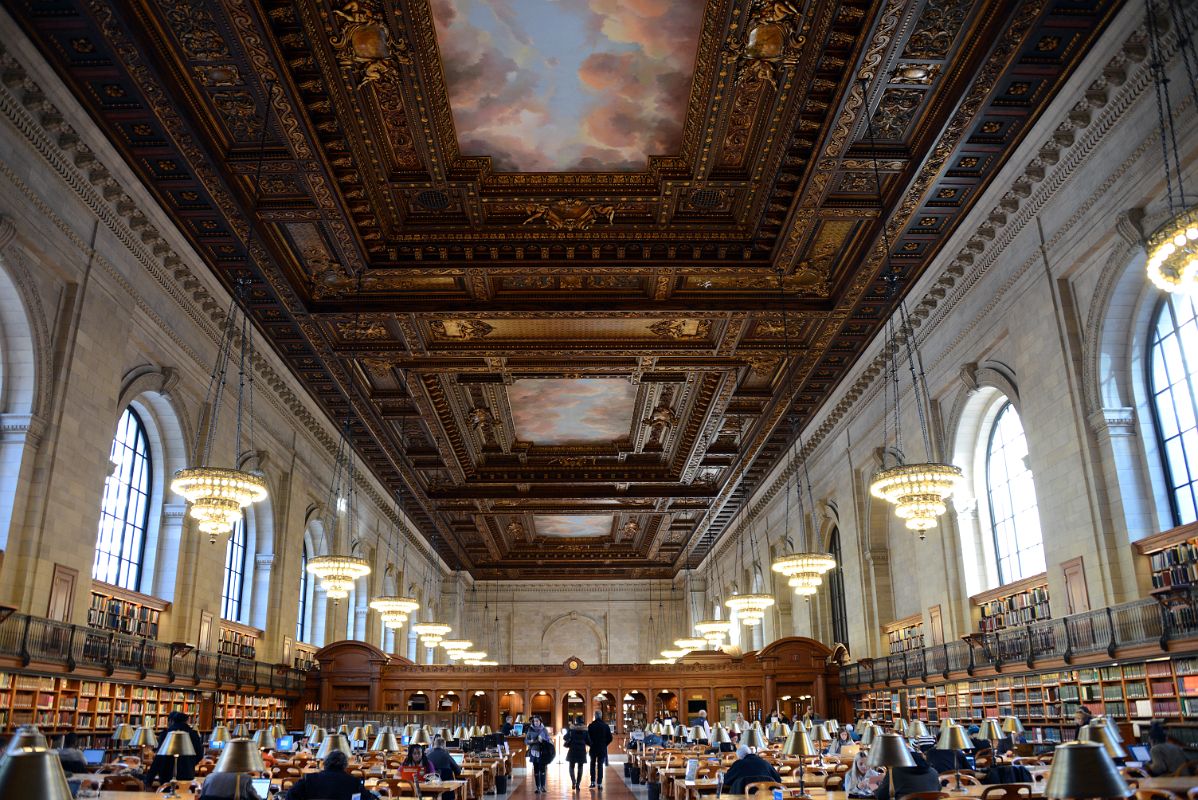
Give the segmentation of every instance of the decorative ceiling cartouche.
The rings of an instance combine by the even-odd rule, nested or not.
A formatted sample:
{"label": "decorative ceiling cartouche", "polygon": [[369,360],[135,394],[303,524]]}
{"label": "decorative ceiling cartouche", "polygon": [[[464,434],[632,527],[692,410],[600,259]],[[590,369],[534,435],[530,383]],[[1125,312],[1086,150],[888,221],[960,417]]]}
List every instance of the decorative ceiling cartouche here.
{"label": "decorative ceiling cartouche", "polygon": [[[531,15],[542,2],[321,0],[13,0],[6,5],[221,281],[251,280],[247,311],[295,373],[335,419],[349,415],[362,462],[386,484],[407,487],[407,510],[449,563],[482,578],[664,577],[701,561],[743,500],[786,448],[792,419],[805,420],[825,401],[892,309],[879,244],[884,220],[904,290],[936,255],[1118,8],[1115,0],[1018,0],[639,2],[561,0],[544,20]],[[578,416],[547,404],[539,417],[523,386],[560,386],[559,396],[580,398],[594,386],[620,386],[619,396]],[[263,133],[266,145],[259,186],[253,178]],[[543,519],[576,521],[548,534]],[[503,97],[517,119],[488,104]]]}

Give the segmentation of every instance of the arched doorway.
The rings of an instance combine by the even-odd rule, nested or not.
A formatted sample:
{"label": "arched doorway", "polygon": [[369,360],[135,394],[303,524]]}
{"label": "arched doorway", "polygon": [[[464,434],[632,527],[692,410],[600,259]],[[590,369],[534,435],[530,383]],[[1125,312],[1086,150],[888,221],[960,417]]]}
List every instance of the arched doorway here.
{"label": "arched doorway", "polygon": [[510,716],[513,722],[524,722],[523,718],[525,711],[524,706],[523,695],[513,690],[509,690],[502,695],[499,701],[500,721],[502,722],[505,716]]}
{"label": "arched doorway", "polygon": [[679,712],[677,695],[671,691],[659,691],[655,697],[654,710],[655,717],[678,717]]}
{"label": "arched doorway", "polygon": [[419,711],[423,712],[429,710],[429,697],[422,691],[417,691],[410,694],[407,701],[407,707],[409,711]]}
{"label": "arched doorway", "polygon": [[563,696],[561,702],[561,718],[560,723],[563,730],[577,723],[581,719],[585,725],[587,703],[581,692],[574,690],[569,690]]}
{"label": "arched doorway", "polygon": [[461,710],[462,706],[462,699],[460,695],[454,691],[450,690],[440,694],[438,698],[438,710],[443,713],[455,714]]}
{"label": "arched doorway", "polygon": [[553,725],[554,701],[553,697],[548,691],[542,690],[532,696],[529,711],[530,716],[540,716],[542,722],[549,726]]}
{"label": "arched doorway", "polygon": [[600,690],[592,697],[593,711],[601,713],[604,721],[615,731],[620,720],[617,717],[618,707],[614,693],[606,690]]}
{"label": "arched doorway", "polygon": [[628,732],[637,728],[644,729],[648,721],[648,703],[645,693],[635,690],[625,692],[622,704],[622,712],[624,731]]}
{"label": "arched doorway", "polygon": [[491,724],[490,717],[490,701],[485,691],[477,690],[469,696],[468,707],[468,712],[471,718],[472,724],[479,725],[487,725]]}

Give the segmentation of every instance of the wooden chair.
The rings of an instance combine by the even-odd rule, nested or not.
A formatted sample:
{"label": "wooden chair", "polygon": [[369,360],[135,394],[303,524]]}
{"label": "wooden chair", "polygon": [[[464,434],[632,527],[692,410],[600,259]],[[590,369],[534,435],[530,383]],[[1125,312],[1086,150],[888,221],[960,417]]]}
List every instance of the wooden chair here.
{"label": "wooden chair", "polygon": [[827,775],[823,781],[823,788],[827,791],[844,791],[845,785],[845,778],[846,772],[834,772]]}
{"label": "wooden chair", "polygon": [[1119,771],[1125,780],[1142,780],[1150,777],[1149,773],[1141,767],[1124,767]]}
{"label": "wooden chair", "polygon": [[415,795],[415,791],[410,781],[395,779],[380,779],[375,786],[375,792],[382,796],[392,797],[411,796]]}
{"label": "wooden chair", "polygon": [[195,776],[206,776],[210,774],[214,768],[214,764],[210,763],[205,764],[201,763],[195,767]]}
{"label": "wooden chair", "polygon": [[901,800],[943,800],[943,798],[949,798],[953,795],[945,792],[930,792],[921,792],[909,793],[902,796]]}
{"label": "wooden chair", "polygon": [[295,777],[285,777],[280,780],[281,791],[285,793],[293,786],[297,783],[299,779]]}
{"label": "wooden chair", "polygon": [[752,798],[758,796],[761,792],[766,796],[772,795],[773,789],[785,789],[784,785],[778,782],[770,781],[759,781],[746,784],[744,788],[744,792],[747,798]]}
{"label": "wooden chair", "polygon": [[1173,776],[1182,777],[1189,777],[1198,776],[1198,761],[1188,761],[1176,770],[1173,774]]}
{"label": "wooden chair", "polygon": [[972,786],[981,785],[981,781],[970,771],[962,770],[956,771],[947,771],[939,774],[941,787],[951,786],[956,786],[958,777],[962,786]]}
{"label": "wooden chair", "polygon": [[1187,791],[1187,800],[1198,800],[1198,786],[1192,787]]}
{"label": "wooden chair", "polygon": [[1134,796],[1138,800],[1183,800],[1180,796],[1172,792],[1161,789],[1137,789]]}
{"label": "wooden chair", "polygon": [[1024,784],[995,784],[984,787],[981,794],[981,800],[1027,800],[1032,796],[1031,787]]}
{"label": "wooden chair", "polygon": [[101,787],[101,791],[126,792],[145,792],[145,787],[140,780],[130,775],[109,775],[104,777]]}

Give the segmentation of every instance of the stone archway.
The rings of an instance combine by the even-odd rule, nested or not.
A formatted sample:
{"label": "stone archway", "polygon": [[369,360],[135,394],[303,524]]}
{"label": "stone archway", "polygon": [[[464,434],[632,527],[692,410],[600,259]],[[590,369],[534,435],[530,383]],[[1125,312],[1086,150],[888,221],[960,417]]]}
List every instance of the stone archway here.
{"label": "stone archway", "polygon": [[568,612],[550,621],[543,631],[541,641],[541,664],[563,663],[567,658],[576,657],[585,663],[607,663],[607,643],[602,626],[590,617],[573,612]]}

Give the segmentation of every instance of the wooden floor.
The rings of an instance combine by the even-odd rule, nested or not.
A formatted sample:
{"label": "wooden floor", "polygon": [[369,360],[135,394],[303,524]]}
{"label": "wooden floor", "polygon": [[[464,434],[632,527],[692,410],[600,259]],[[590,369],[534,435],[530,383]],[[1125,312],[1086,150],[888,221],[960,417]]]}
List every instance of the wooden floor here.
{"label": "wooden floor", "polygon": [[584,766],[582,788],[576,792],[572,789],[567,763],[561,761],[550,765],[547,775],[547,794],[539,795],[534,793],[535,783],[531,770],[519,776],[519,783],[505,800],[603,800],[643,800],[630,791],[623,778],[623,763],[608,765],[605,770],[602,791],[588,788],[590,781],[589,764]]}

